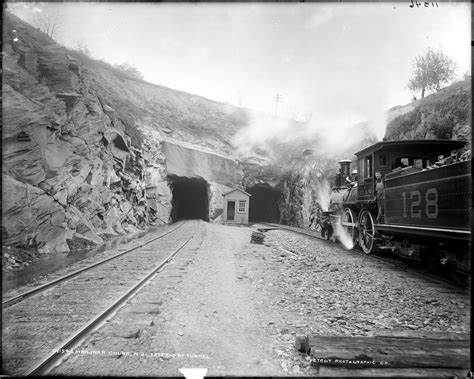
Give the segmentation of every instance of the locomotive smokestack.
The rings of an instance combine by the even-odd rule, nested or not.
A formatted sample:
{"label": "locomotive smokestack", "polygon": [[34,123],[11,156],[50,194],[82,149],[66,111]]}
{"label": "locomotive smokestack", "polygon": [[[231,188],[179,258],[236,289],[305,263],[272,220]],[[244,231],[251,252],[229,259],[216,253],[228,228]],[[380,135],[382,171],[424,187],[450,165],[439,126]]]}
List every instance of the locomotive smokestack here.
{"label": "locomotive smokestack", "polygon": [[339,187],[343,186],[345,182],[345,177],[346,179],[349,175],[350,165],[351,161],[349,160],[341,160],[340,162],[339,160],[340,166],[341,166],[338,174],[336,175],[335,180],[335,187]]}
{"label": "locomotive smokestack", "polygon": [[341,178],[343,180],[350,175],[350,168],[351,160],[346,160],[348,159],[339,161],[340,166]]}

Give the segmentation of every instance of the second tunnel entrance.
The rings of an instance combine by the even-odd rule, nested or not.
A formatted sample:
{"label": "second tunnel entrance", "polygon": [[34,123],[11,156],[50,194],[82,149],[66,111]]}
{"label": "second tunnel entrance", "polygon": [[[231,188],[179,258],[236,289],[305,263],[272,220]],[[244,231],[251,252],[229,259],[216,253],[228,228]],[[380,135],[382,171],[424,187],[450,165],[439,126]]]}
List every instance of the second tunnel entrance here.
{"label": "second tunnel entrance", "polygon": [[208,184],[204,179],[198,178],[191,178],[169,175],[168,180],[173,195],[172,202],[171,219],[173,223],[184,219],[201,219],[205,221],[209,221],[209,209]]}
{"label": "second tunnel entrance", "polygon": [[259,184],[255,186],[247,189],[245,191],[252,195],[250,202],[249,213],[249,222],[265,222],[278,223],[280,219],[279,203],[281,195],[279,191],[273,189],[267,184]]}

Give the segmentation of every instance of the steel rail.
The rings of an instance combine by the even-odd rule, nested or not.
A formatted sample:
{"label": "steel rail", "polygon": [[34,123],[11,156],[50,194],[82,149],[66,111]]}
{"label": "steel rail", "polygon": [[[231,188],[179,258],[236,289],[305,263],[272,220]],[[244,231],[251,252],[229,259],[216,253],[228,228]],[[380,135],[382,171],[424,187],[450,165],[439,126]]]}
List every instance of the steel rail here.
{"label": "steel rail", "polygon": [[285,225],[274,224],[272,223],[259,222],[258,224],[267,225],[275,229],[283,229],[295,232],[301,234],[316,238],[324,241],[328,241],[326,239],[320,236],[318,236],[319,233],[315,231],[307,230],[289,226]]}
{"label": "steel rail", "polygon": [[[414,272],[418,274],[437,281],[451,286],[455,288],[457,292],[465,293],[469,293],[469,286],[467,289],[464,287],[459,285],[455,282],[444,278],[443,277],[426,272],[423,271],[411,266],[403,261],[394,259],[388,259],[376,254],[366,254],[357,248],[351,249],[352,250],[344,249],[339,246],[341,249],[368,257],[370,259],[374,259],[390,264],[394,266],[400,270],[404,270]],[[324,241],[328,242],[328,240],[317,235],[317,232],[309,231],[295,227],[270,223],[259,222],[258,224],[264,225],[268,225],[274,229],[281,229],[291,231],[296,233],[301,234],[318,239]]]}
{"label": "steel rail", "polygon": [[73,351],[83,340],[87,335],[99,329],[103,322],[115,312],[132,296],[136,293],[146,284],[166,265],[195,237],[191,236],[178,248],[136,284],[122,295],[110,306],[92,319],[85,325],[75,332],[68,338],[57,345],[50,354],[27,370],[24,376],[30,376],[45,375],[59,363],[64,358],[69,354],[63,355],[63,351]]}
{"label": "steel rail", "polygon": [[92,269],[109,261],[117,258],[121,256],[129,253],[133,251],[159,239],[175,231],[183,226],[186,223],[184,222],[175,228],[137,246],[128,249],[122,252],[112,256],[90,265],[84,268],[80,269],[44,284],[40,286],[13,297],[2,302],[2,309],[8,308],[34,295],[44,291],[49,288],[62,282],[70,280],[76,276],[84,272]]}

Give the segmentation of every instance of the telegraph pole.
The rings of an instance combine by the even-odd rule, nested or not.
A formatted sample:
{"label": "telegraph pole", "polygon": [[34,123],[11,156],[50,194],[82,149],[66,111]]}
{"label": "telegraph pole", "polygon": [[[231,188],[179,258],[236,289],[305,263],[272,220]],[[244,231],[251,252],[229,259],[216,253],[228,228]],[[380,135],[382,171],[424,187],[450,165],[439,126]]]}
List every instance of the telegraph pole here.
{"label": "telegraph pole", "polygon": [[275,110],[275,114],[276,116],[277,112],[278,103],[282,101],[282,95],[280,94],[275,94],[273,98],[276,103]]}

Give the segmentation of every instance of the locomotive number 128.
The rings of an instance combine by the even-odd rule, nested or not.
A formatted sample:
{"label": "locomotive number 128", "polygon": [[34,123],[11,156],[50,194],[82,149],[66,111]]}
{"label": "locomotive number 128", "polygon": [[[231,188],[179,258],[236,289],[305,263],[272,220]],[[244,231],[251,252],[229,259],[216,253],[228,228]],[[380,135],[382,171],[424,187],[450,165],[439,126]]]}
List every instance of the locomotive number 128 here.
{"label": "locomotive number 128", "polygon": [[[403,204],[403,217],[420,218],[422,217],[422,209],[420,205],[422,198],[422,193],[418,190],[407,192],[402,192]],[[426,191],[424,198],[425,198],[425,208],[424,210],[428,218],[437,218],[438,214],[438,192],[436,188],[431,188]]]}

